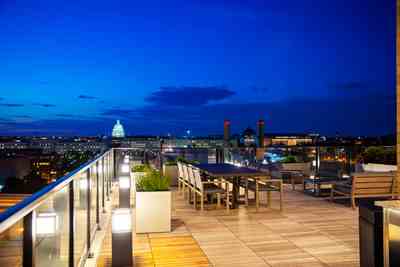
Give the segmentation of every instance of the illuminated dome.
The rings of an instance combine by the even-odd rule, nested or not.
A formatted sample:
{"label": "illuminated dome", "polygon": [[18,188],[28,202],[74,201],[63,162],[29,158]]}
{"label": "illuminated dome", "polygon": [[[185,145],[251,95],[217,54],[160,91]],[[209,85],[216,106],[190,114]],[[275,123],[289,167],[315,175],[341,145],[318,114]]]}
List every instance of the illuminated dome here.
{"label": "illuminated dome", "polygon": [[125,136],[125,132],[123,126],[118,119],[117,121],[113,128],[112,133],[112,137],[117,138],[124,138]]}

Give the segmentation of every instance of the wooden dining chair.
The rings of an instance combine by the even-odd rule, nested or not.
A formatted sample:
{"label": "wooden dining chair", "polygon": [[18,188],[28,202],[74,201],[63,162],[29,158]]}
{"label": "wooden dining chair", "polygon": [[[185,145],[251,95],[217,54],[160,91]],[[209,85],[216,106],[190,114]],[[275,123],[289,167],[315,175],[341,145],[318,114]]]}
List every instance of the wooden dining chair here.
{"label": "wooden dining chair", "polygon": [[[216,194],[217,196],[217,207],[220,207],[221,203],[221,197],[226,193],[225,189],[217,185],[216,183],[220,183],[219,181],[207,180],[202,180],[201,174],[199,169],[193,166],[191,167],[195,184],[195,187],[193,188],[194,198],[194,206],[196,210],[197,204],[197,195],[199,195],[200,199],[200,208],[202,212],[204,209],[204,198],[211,194]],[[226,201],[227,208],[229,209],[229,201]]]}
{"label": "wooden dining chair", "polygon": [[187,167],[188,179],[189,203],[192,201],[192,197],[193,199],[196,195],[195,192],[195,188],[196,184],[195,183],[195,179],[193,171],[193,166],[189,164],[187,164],[186,167]]}
{"label": "wooden dining chair", "polygon": [[184,199],[188,198],[187,197],[187,193],[189,196],[189,202],[191,198],[191,191],[190,182],[188,164],[184,163],[181,164],[182,168],[183,178],[182,183],[183,181],[183,189]]}
{"label": "wooden dining chair", "polygon": [[258,177],[256,178],[248,178],[241,182],[241,186],[245,188],[245,198],[246,206],[248,206],[249,198],[249,190],[255,192],[256,211],[258,211],[260,203],[260,193],[265,192],[267,196],[267,207],[270,207],[271,203],[271,192],[280,192],[280,210],[283,210],[283,179],[278,179],[264,178]]}
{"label": "wooden dining chair", "polygon": [[181,162],[179,161],[177,162],[178,172],[178,191],[181,195],[184,191],[184,180],[183,167]]}

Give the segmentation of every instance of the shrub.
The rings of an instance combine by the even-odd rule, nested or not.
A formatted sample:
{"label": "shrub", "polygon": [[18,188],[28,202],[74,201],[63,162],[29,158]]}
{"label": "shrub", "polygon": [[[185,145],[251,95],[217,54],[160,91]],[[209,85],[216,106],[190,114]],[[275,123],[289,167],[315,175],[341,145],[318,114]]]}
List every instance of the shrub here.
{"label": "shrub", "polygon": [[155,170],[147,170],[144,176],[140,178],[140,179],[136,181],[137,191],[144,192],[165,191],[169,191],[170,179],[171,178],[162,176],[159,171]]}
{"label": "shrub", "polygon": [[178,161],[183,163],[190,164],[198,164],[201,162],[194,160],[188,160],[182,156],[178,156],[176,159],[176,162],[178,162]]}
{"label": "shrub", "polygon": [[137,165],[133,167],[132,170],[134,172],[146,172],[150,170],[150,167],[147,165]]}
{"label": "shrub", "polygon": [[291,155],[290,155],[286,157],[280,162],[285,163],[296,163],[297,161],[296,162],[296,157]]}
{"label": "shrub", "polygon": [[392,149],[386,149],[383,147],[371,146],[366,149],[362,154],[362,158],[364,163],[373,163],[388,164],[395,165],[396,163],[396,152],[394,148]]}

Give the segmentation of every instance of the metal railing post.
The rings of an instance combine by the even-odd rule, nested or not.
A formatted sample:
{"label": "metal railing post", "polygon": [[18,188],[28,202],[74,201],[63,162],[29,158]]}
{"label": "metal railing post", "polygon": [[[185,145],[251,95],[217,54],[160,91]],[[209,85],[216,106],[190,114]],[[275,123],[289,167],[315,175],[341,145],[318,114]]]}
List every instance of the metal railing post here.
{"label": "metal railing post", "polygon": [[35,266],[35,250],[34,252],[35,244],[35,236],[36,238],[35,229],[35,224],[34,220],[35,216],[35,211],[32,211],[26,215],[23,219],[23,257],[22,261],[23,263],[22,267],[30,267]]}
{"label": "metal railing post", "polygon": [[99,190],[99,161],[97,161],[96,164],[96,218],[97,230],[101,230],[100,223],[100,210],[99,206],[100,202],[99,195],[100,191]]}
{"label": "metal railing post", "polygon": [[117,175],[117,168],[116,170],[117,165],[116,162],[117,158],[116,154],[117,150],[113,150],[113,171],[112,180],[116,179]]}
{"label": "metal railing post", "polygon": [[73,267],[75,266],[74,257],[74,239],[75,225],[74,223],[75,219],[74,202],[74,181],[72,181],[69,185],[69,267]]}

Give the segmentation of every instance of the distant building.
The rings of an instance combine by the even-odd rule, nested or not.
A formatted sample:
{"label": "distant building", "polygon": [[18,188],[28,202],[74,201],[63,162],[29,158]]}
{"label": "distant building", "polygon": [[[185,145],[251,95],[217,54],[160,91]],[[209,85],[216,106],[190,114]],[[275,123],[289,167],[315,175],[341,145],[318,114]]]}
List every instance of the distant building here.
{"label": "distant building", "polygon": [[256,142],[257,137],[256,132],[252,129],[249,127],[243,131],[241,138],[241,142],[245,145],[243,146],[255,146],[257,141]]}
{"label": "distant building", "polygon": [[295,146],[312,145],[313,143],[313,138],[311,135],[305,134],[266,134],[264,138],[264,146]]}
{"label": "distant building", "polygon": [[229,144],[230,138],[231,138],[230,127],[231,122],[229,120],[225,120],[224,123],[224,134],[223,138],[224,138],[225,145]]}
{"label": "distant building", "polygon": [[112,133],[112,137],[115,138],[123,138],[125,137],[125,133],[123,125],[121,124],[119,120],[117,120],[117,121],[113,128]]}

